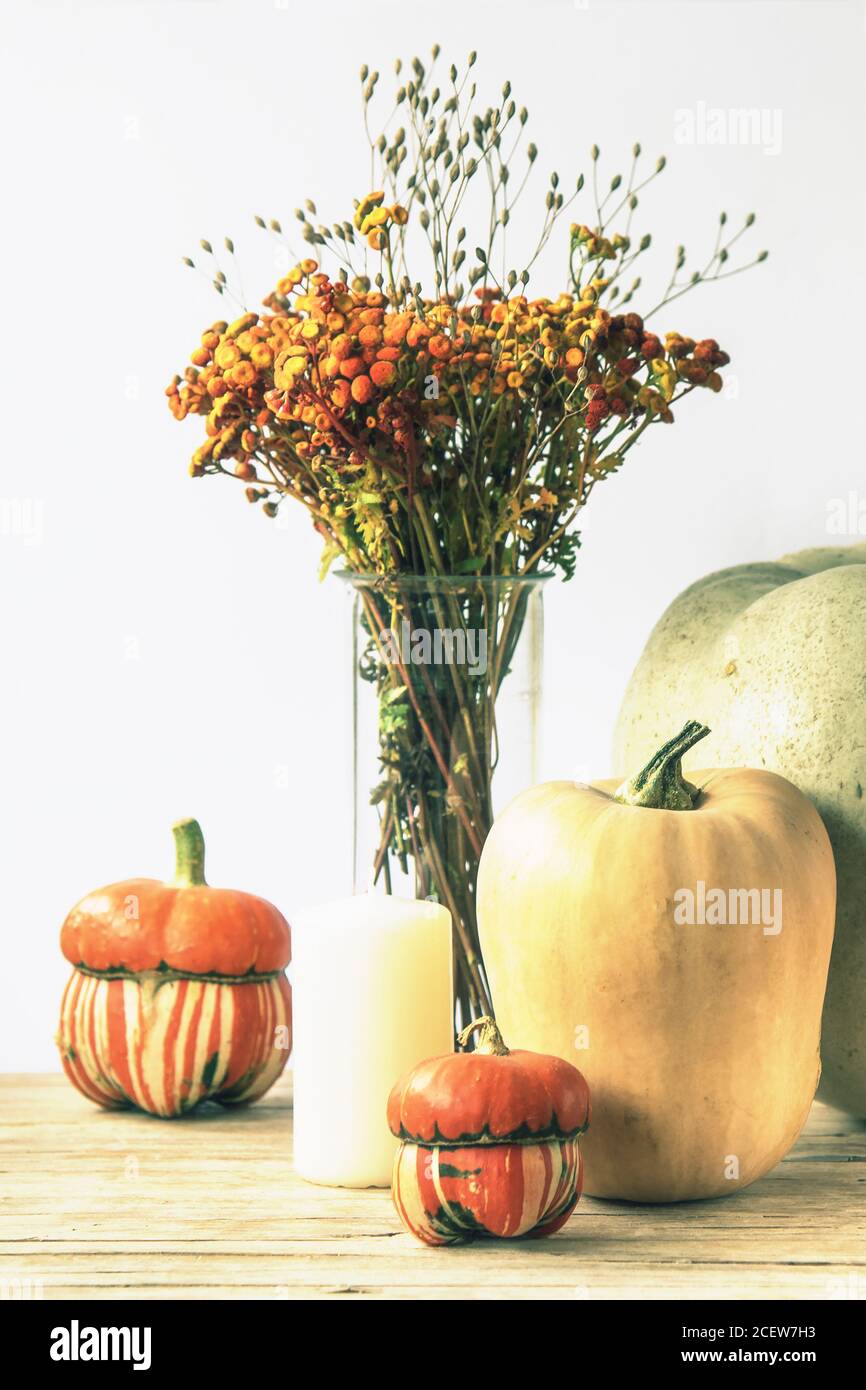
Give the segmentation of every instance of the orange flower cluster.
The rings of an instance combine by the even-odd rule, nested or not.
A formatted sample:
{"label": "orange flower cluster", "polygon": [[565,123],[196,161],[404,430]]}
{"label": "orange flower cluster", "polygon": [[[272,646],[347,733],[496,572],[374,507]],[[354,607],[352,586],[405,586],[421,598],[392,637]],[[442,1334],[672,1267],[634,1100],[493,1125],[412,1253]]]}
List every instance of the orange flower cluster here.
{"label": "orange flower cluster", "polygon": [[[664,414],[679,380],[719,389],[722,380],[714,369],[728,360],[712,339],[699,344],[671,334],[663,346],[654,335],[646,334],[639,314],[613,315],[597,305],[597,290],[591,286],[579,297],[563,294],[556,300],[501,297],[498,291],[481,291],[478,306],[455,308],[448,304],[427,304],[418,312],[391,312],[382,293],[351,293],[346,285],[313,274],[309,290],[294,301],[304,315],[289,332],[293,342],[275,361],[274,389],[267,398],[277,417],[318,423],[311,445],[333,444],[333,420],[360,406],[370,415],[398,389],[416,388],[418,401],[456,395],[465,389],[475,396],[488,389],[494,397],[513,391],[526,398],[536,387],[545,399],[574,395],[573,386],[582,381],[587,429],[594,431],[609,415],[648,410]],[[315,384],[321,409],[315,418],[310,413],[311,382]],[[633,377],[648,361],[648,381],[640,386]],[[361,422],[375,428],[377,419]]]}
{"label": "orange flower cluster", "polygon": [[[358,465],[358,447],[386,435],[404,454],[420,443],[412,431],[440,428],[460,416],[462,395],[513,395],[544,410],[579,413],[590,436],[609,420],[648,415],[671,421],[670,403],[679,386],[722,387],[718,368],[729,360],[713,339],[698,341],[669,333],[663,344],[636,313],[612,314],[597,303],[603,280],[556,299],[503,298],[498,290],[478,290],[475,305],[411,302],[411,308],[394,308],[386,295],[359,282],[333,281],[309,258],[288,271],[267,301],[268,315],[246,314],[232,324],[216,323],[204,334],[183,378],[176,377],[168,388],[170,409],[178,420],[191,413],[205,415],[207,438],[193,454],[192,474],[234,458],[234,473],[250,483],[258,478],[254,456],[274,450],[299,464],[321,456]],[[386,227],[395,210],[361,203],[356,220],[369,234]]]}
{"label": "orange flower cluster", "polygon": [[285,325],[277,316],[262,319],[250,312],[230,325],[223,321],[216,322],[202,335],[200,346],[191,353],[191,366],[173,379],[166,391],[170,410],[176,419],[183,420],[189,414],[205,416],[206,439],[194,452],[190,468],[192,476],[200,476],[208,463],[218,464],[223,459],[237,458],[236,475],[250,480],[256,476],[255,466],[249,461],[259,444],[261,432],[270,415],[265,400],[265,393],[272,383],[273,361],[286,342]]}
{"label": "orange flower cluster", "polygon": [[384,191],[375,191],[367,195],[359,204],[355,212],[354,225],[365,238],[373,251],[384,251],[387,246],[390,228],[394,226],[404,226],[408,220],[408,212],[400,203],[389,207],[384,205]]}

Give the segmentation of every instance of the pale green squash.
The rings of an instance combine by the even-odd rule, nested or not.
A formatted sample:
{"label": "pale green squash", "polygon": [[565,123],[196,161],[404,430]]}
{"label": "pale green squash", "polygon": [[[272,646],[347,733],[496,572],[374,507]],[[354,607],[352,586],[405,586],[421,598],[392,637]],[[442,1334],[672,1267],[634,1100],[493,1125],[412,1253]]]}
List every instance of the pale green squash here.
{"label": "pale green squash", "polygon": [[829,832],[837,868],[837,921],[822,1028],[822,1098],[866,1118],[866,542],[847,548],[814,549],[786,556],[779,562],[744,565],[708,575],[676,598],[654,628],[628,686],[618,720],[614,749],[615,771],[623,776],[643,764],[669,733],[687,718],[697,717],[713,730],[699,751],[684,758],[684,769],[697,765],[764,767],[787,777],[814,801]]}

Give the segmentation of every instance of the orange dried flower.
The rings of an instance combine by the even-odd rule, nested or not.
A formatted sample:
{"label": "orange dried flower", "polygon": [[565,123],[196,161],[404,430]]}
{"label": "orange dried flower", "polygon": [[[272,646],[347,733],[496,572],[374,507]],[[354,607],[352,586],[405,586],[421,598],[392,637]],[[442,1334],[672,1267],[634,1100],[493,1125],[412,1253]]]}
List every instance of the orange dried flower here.
{"label": "orange dried flower", "polygon": [[256,379],[256,370],[251,362],[242,360],[231,369],[230,377],[233,385],[239,387],[249,387]]}
{"label": "orange dried flower", "polygon": [[350,380],[363,372],[366,364],[362,356],[345,357],[340,364],[340,371],[342,375]]}
{"label": "orange dried flower", "polygon": [[594,432],[611,413],[606,401],[599,399],[595,399],[590,401],[586,409],[585,416],[587,428],[590,432]]}
{"label": "orange dried flower", "polygon": [[383,333],[384,342],[389,345],[400,345],[405,338],[413,317],[407,312],[386,317]]}
{"label": "orange dried flower", "polygon": [[241,352],[237,346],[232,340],[222,342],[216,350],[214,357],[215,363],[221,370],[226,370],[231,367],[241,359]]}
{"label": "orange dried flower", "polygon": [[273,350],[267,343],[257,342],[252,348],[250,354],[250,359],[255,367],[260,370],[265,370],[272,365],[274,357]]}
{"label": "orange dried flower", "polygon": [[358,403],[363,404],[369,401],[373,393],[373,387],[370,377],[366,375],[359,375],[354,378],[351,383],[351,393],[353,400]]}
{"label": "orange dried flower", "polygon": [[382,388],[389,386],[394,380],[396,376],[396,370],[392,361],[386,361],[378,360],[370,366],[370,377],[376,386]]}

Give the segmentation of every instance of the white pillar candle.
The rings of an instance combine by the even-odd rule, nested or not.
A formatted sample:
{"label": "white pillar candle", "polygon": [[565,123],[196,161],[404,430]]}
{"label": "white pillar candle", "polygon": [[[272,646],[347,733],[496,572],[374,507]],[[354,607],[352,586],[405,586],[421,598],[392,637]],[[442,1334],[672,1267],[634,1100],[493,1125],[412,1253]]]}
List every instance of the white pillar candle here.
{"label": "white pillar candle", "polygon": [[393,1084],[421,1060],[453,1051],[452,953],[450,912],[437,904],[382,895],[364,894],[316,908],[292,920],[292,953],[294,1109],[294,1159],[296,1171],[310,1182],[347,1187],[389,1186],[397,1142],[388,1129],[385,1106]]}

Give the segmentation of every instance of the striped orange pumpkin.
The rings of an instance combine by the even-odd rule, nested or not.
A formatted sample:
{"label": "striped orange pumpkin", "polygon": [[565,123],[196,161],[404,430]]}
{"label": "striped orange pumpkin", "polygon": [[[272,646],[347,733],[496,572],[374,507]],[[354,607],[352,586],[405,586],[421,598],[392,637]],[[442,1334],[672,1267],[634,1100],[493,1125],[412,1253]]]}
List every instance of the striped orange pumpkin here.
{"label": "striped orange pumpkin", "polygon": [[578,1140],[590,1121],[589,1090],[580,1072],[562,1059],[507,1049],[493,1019],[481,1018],[459,1035],[462,1046],[476,1030],[481,1032],[475,1050],[424,1061],[394,1087],[387,1106],[390,1129],[401,1141],[395,1160],[391,1195],[405,1227],[427,1245],[463,1243],[481,1234],[505,1238],[550,1235],[567,1222],[582,1191],[583,1166]]}
{"label": "striped orange pumpkin", "polygon": [[185,821],[174,828],[179,868],[173,885],[143,878],[112,885],[86,897],[68,916],[61,933],[62,951],[75,967],[63,995],[58,1042],[66,1075],[83,1094],[101,1106],[133,1106],[163,1117],[179,1116],[209,1097],[227,1105],[253,1101],[265,1093],[283,1071],[291,1046],[291,991],[283,970],[291,957],[289,925],[273,905],[252,895],[209,887],[204,881],[204,841],[196,821]]}

